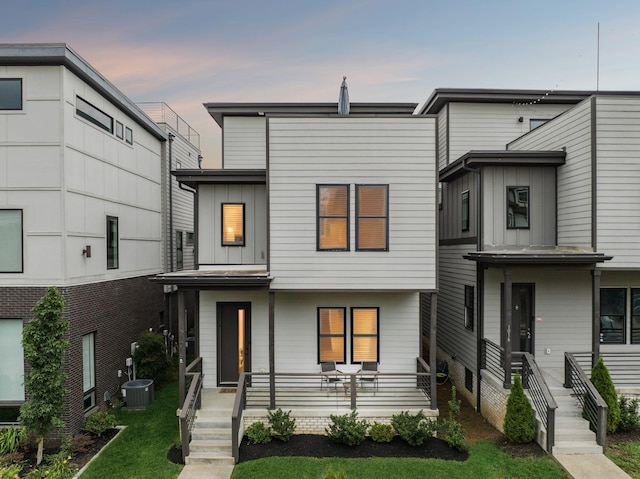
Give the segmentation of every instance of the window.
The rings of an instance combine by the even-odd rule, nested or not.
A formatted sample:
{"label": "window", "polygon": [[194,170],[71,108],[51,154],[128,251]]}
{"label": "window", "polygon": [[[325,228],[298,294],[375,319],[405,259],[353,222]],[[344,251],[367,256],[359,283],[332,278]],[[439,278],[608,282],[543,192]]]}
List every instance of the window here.
{"label": "window", "polygon": [[77,115],[96,125],[112,134],[113,132],[113,118],[89,103],[80,97],[76,97],[76,111]]}
{"label": "window", "polygon": [[529,228],[529,186],[507,186],[507,229]]}
{"label": "window", "polygon": [[193,246],[194,244],[194,232],[187,232],[186,235],[186,245],[189,246]]}
{"label": "window", "polygon": [[530,122],[530,130],[533,130],[544,124],[550,120],[546,119],[530,119],[529,124]]}
{"label": "window", "polygon": [[131,129],[127,127],[125,129],[125,141],[130,144],[133,144],[133,133]]}
{"label": "window", "polygon": [[345,352],[345,323],[346,309],[336,307],[328,308],[322,307],[318,309],[318,362],[333,361],[340,363],[345,363]]}
{"label": "window", "polygon": [[176,231],[176,266],[178,270],[183,269],[183,235],[182,231]]}
{"label": "window", "polygon": [[602,288],[600,292],[600,342],[607,344],[625,344],[626,307],[627,288]]}
{"label": "window", "polygon": [[462,232],[469,232],[469,215],[470,211],[469,200],[469,190],[462,192],[461,197],[461,226]]}
{"label": "window", "polygon": [[366,361],[379,362],[379,345],[378,341],[379,321],[379,308],[352,308],[351,313],[352,317],[351,360],[352,364]]}
{"label": "window", "polygon": [[319,185],[317,188],[317,212],[318,216],[317,231],[317,249],[322,250],[345,251],[349,250],[349,185]]}
{"label": "window", "polygon": [[244,219],[245,205],[242,203],[222,203],[222,246],[245,246],[244,225]]}
{"label": "window", "polygon": [[0,273],[19,273],[23,272],[23,246],[22,223],[22,210],[12,209],[4,209],[0,211]]}
{"label": "window", "polygon": [[95,376],[95,333],[90,333],[82,337],[83,359],[83,383],[84,405],[84,410],[86,411],[92,408],[96,405]]}
{"label": "window", "polygon": [[465,285],[464,290],[464,324],[466,328],[473,330],[474,326],[474,286]]}
{"label": "window", "polygon": [[0,350],[2,351],[3,359],[0,363],[0,376],[1,380],[0,395],[0,402],[23,402],[25,398],[23,385],[24,379],[24,358],[22,344],[23,319],[8,319],[0,318]]}
{"label": "window", "polygon": [[631,344],[640,344],[640,289],[636,288],[632,288],[631,291]]}
{"label": "window", "polygon": [[122,123],[118,121],[116,121],[116,134],[117,138],[122,139],[124,139],[124,127]]}
{"label": "window", "polygon": [[107,269],[116,269],[119,267],[118,234],[118,217],[107,216],[107,223],[106,227],[107,231]]}
{"label": "window", "polygon": [[442,210],[443,206],[443,184],[444,183],[440,182],[438,183],[437,198],[438,206],[439,210]]}
{"label": "window", "polygon": [[388,185],[356,185],[356,250],[388,251]]}
{"label": "window", "polygon": [[22,79],[18,78],[0,78],[0,110],[22,110]]}

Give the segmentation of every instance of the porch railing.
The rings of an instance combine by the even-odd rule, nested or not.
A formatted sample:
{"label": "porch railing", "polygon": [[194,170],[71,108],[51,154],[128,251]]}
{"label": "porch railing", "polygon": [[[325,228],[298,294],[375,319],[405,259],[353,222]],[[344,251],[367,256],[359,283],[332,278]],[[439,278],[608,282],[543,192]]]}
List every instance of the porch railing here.
{"label": "porch railing", "polygon": [[247,381],[247,377],[246,373],[241,373],[238,382],[237,390],[234,402],[231,421],[232,421],[232,453],[235,463],[238,463],[239,459],[239,449],[241,437],[240,437],[240,427],[242,418],[242,414],[246,406]]}
{"label": "porch railing", "polygon": [[202,358],[198,357],[186,367],[185,372],[187,377],[188,391],[179,411],[180,433],[182,449],[182,456],[183,462],[189,454],[189,445],[191,433],[195,422],[196,410],[200,408],[203,379],[202,368]]}
{"label": "porch railing", "polygon": [[605,449],[606,443],[606,438],[607,416],[608,407],[603,399],[595,388],[575,357],[573,353],[565,353],[565,380],[564,387],[572,389],[576,397],[583,409],[583,416],[589,421],[596,433],[596,442]]}
{"label": "porch railing", "polygon": [[[640,388],[640,352],[600,352],[598,356],[602,357],[605,364],[616,387],[621,388],[629,387],[634,388]],[[588,377],[591,375],[593,352],[575,352],[571,353],[576,361]]]}
{"label": "porch railing", "polygon": [[547,432],[546,440],[547,446],[547,451],[551,452],[555,442],[555,413],[558,406],[550,391],[534,358],[530,353],[525,352],[520,354],[522,355],[522,377],[523,387],[528,390],[532,404]]}
{"label": "porch railing", "polygon": [[[504,382],[506,378],[505,369],[505,352],[504,348],[488,339],[484,338],[482,342],[481,369],[487,370]],[[512,374],[522,370],[522,355],[517,352],[512,352],[511,372]]]}

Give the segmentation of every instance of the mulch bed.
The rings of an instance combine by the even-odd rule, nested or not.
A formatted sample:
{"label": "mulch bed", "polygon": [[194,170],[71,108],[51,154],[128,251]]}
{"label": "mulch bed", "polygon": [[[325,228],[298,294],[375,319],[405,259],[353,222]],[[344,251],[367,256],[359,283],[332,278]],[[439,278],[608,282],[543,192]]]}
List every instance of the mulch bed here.
{"label": "mulch bed", "polygon": [[422,446],[411,446],[398,437],[387,443],[377,443],[368,438],[358,446],[349,446],[331,441],[327,436],[302,434],[293,436],[289,442],[283,442],[276,439],[266,444],[248,444],[245,436],[240,446],[240,454],[239,463],[264,457],[279,456],[302,456],[319,458],[326,457],[360,458],[379,457],[397,457],[434,458],[450,460],[463,461],[468,458],[468,453],[459,451],[450,447],[445,441],[435,438],[429,438]]}

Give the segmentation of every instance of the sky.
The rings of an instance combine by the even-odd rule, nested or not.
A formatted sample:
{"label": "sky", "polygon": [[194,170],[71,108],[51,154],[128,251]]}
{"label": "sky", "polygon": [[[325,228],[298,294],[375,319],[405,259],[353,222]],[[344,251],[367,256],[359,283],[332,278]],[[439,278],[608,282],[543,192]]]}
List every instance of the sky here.
{"label": "sky", "polygon": [[0,15],[0,43],[66,43],[134,102],[165,102],[199,133],[204,167],[220,167],[221,150],[220,129],[202,105],[208,102],[337,102],[341,78],[346,75],[351,102],[424,102],[436,88],[504,88],[554,90],[640,90],[640,3],[636,0],[536,0],[269,0],[109,0],[17,0]]}

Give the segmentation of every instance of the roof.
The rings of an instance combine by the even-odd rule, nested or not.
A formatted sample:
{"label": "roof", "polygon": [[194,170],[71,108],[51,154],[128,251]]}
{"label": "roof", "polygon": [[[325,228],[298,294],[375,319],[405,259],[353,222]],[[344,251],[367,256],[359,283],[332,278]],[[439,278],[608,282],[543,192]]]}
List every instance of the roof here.
{"label": "roof", "polygon": [[161,140],[166,140],[166,135],[163,130],[144,113],[138,106],[119,90],[68,45],[63,43],[48,43],[44,44],[0,44],[0,66],[63,66],[69,70],[97,91],[152,135]]}
{"label": "roof", "polygon": [[185,270],[176,272],[160,274],[150,278],[152,282],[168,286],[175,285],[180,288],[200,290],[231,287],[236,288],[260,288],[268,286],[272,279],[266,270],[230,270]]}
{"label": "roof", "polygon": [[602,253],[592,252],[576,248],[570,248],[556,247],[544,249],[526,248],[515,250],[506,250],[484,251],[473,252],[463,255],[464,259],[475,261],[486,266],[495,266],[499,267],[510,266],[554,266],[558,267],[567,266],[587,266],[592,267],[597,263],[602,263],[613,258]]}
{"label": "roof", "polygon": [[180,169],[171,172],[179,182],[187,185],[193,188],[200,184],[266,184],[266,170],[262,169],[251,170],[235,169]]}
{"label": "roof", "polygon": [[484,166],[559,166],[565,164],[566,154],[565,150],[524,150],[520,151],[512,150],[472,150],[462,156],[441,170],[439,174],[439,180],[443,182],[449,182],[465,174],[469,171]]}
{"label": "roof", "polygon": [[[202,104],[219,126],[223,127],[223,116],[274,116],[278,115],[289,116],[338,116],[337,102],[329,103],[247,103],[212,102]],[[413,115],[418,103],[351,103],[349,115],[338,115],[342,118],[357,116],[386,116]]]}

